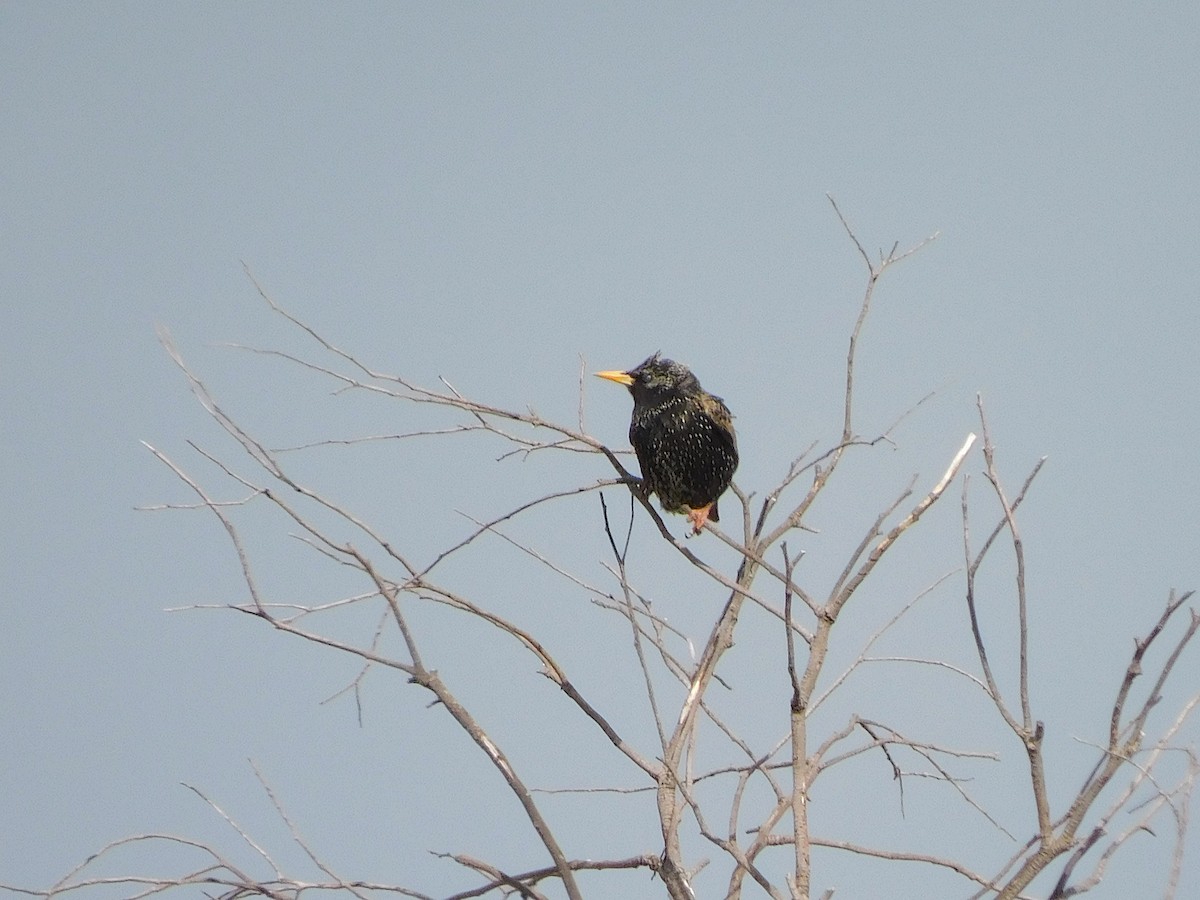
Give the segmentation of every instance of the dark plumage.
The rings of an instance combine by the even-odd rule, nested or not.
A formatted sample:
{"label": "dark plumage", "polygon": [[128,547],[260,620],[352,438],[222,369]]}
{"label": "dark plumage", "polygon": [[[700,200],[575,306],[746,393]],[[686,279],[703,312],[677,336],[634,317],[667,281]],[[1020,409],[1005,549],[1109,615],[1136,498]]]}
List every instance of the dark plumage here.
{"label": "dark plumage", "polygon": [[722,399],[704,391],[693,373],[686,366],[655,354],[632,370],[598,372],[596,376],[627,385],[634,401],[629,437],[640,464],[645,492],[656,494],[664,510],[674,513],[686,513],[695,533],[699,533],[708,519],[719,521],[717,500],[729,485],[739,461],[731,415]]}

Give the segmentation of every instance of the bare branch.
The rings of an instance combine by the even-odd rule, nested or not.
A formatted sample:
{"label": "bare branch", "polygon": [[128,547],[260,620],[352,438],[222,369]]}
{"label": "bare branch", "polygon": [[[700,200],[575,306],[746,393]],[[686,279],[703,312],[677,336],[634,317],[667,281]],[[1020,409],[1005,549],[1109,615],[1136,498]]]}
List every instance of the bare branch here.
{"label": "bare branch", "polygon": [[[870,440],[856,433],[857,362],[880,276],[938,235],[901,252],[897,243],[873,257],[830,197],[832,207],[866,266],[866,281],[846,351],[839,432],[790,458],[784,477],[760,502],[754,490],[731,485],[743,512],[739,538],[708,525],[709,544],[676,538],[639,479],[625,468],[629,450],[613,450],[586,432],[585,361],[580,355],[574,423],[558,424],[523,406],[513,409],[475,399],[442,376],[429,388],[358,359],[275,302],[246,271],[269,309],[316,344],[296,353],[238,345],[234,347],[320,377],[333,396],[365,393],[425,416],[385,432],[353,437],[267,442],[235,421],[187,364],[166,331],[160,339],[208,416],[234,443],[234,463],[193,443],[204,470],[234,487],[233,499],[209,488],[160,450],[146,446],[199,500],[152,508],[204,509],[216,516],[234,549],[250,599],[220,606],[250,615],[277,630],[354,657],[357,675],[332,697],[353,691],[357,704],[367,672],[395,671],[432,695],[504,779],[548,856],[515,866],[457,852],[440,854],[468,881],[452,897],[582,895],[577,873],[648,868],[673,900],[695,898],[692,881],[708,860],[692,861],[693,845],[718,847],[729,900],[739,900],[747,880],[769,897],[811,898],[813,846],[899,863],[914,862],[956,873],[982,895],[1017,900],[1040,873],[1064,899],[1100,883],[1110,859],[1133,838],[1170,818],[1176,834],[1171,885],[1179,879],[1189,804],[1200,767],[1195,753],[1174,743],[1200,696],[1156,739],[1142,735],[1184,651],[1200,626],[1194,611],[1188,626],[1179,614],[1192,595],[1176,596],[1135,649],[1117,689],[1092,770],[1055,819],[1042,755],[1043,725],[1033,716],[1025,548],[1015,515],[1044,461],[1039,461],[1011,500],[1002,485],[981,399],[978,403],[986,476],[1001,513],[977,550],[972,549],[964,477],[963,548],[971,631],[983,674],[970,674],[950,657],[906,649],[880,656],[875,647],[947,574],[911,598],[895,598],[875,632],[835,646],[833,625],[875,569],[957,478],[977,438],[969,434],[929,492],[912,500],[918,476],[891,503],[864,515],[861,532],[830,560],[792,551],[790,531],[814,532],[804,521],[835,473],[858,457],[850,447],[897,446],[892,434],[928,395]],[[916,792],[951,790],[955,805],[986,818],[1001,843],[1013,837],[975,798],[971,775],[996,753],[923,740],[851,710],[830,726],[812,715],[837,691],[842,698],[867,680],[850,676],[880,662],[963,678],[989,697],[966,691],[969,700],[996,711],[1024,744],[1037,821],[1032,833],[993,877],[937,854],[864,846],[845,834],[816,836],[809,818],[815,782],[845,774],[844,761],[862,760],[896,781],[901,816]],[[548,488],[502,513],[473,516],[463,535],[410,557],[411,535],[395,539],[301,479],[299,452],[387,440],[456,439],[484,432],[490,457],[504,459],[555,450],[588,455],[610,475]],[[637,770],[630,785],[536,790],[436,670],[416,612],[432,604],[484,626],[485,649],[514,640],[570,701],[569,717],[582,713]],[[498,547],[561,577],[584,615],[621,615],[632,653],[613,648],[631,675],[635,659],[659,749],[648,756],[617,731],[611,718],[567,676],[572,659],[554,650],[555,638],[523,613],[502,616],[486,596],[455,590],[447,580],[477,560]],[[293,879],[231,817],[192,787],[252,851],[266,877],[239,870],[203,843],[147,834],[128,842],[168,841],[200,850],[203,864],[176,878],[92,878],[89,859],[43,895],[117,886],[139,898],[187,885],[234,900],[254,895],[290,900],[314,891],[334,891],[366,899],[378,892],[424,898],[416,889],[345,880],[307,843],[258,769],[254,771],[294,842],[320,871],[316,882]],[[638,803],[653,790],[662,844],[623,859],[570,859],[535,798],[539,794],[621,794]],[[255,576],[244,536],[244,511],[277,514],[318,565],[352,571],[354,587],[324,596],[271,598]],[[976,574],[1004,531],[1017,555],[1013,589],[1019,629],[1019,700],[1006,704],[991,668],[976,604]],[[630,553],[634,515],[639,505],[673,553],[652,563],[697,571],[728,592],[714,619],[689,609],[686,627],[675,627],[643,587],[639,553]],[[607,549],[592,563],[555,558],[538,540],[520,539],[507,523],[596,491]],[[738,705],[766,690],[766,709],[783,714],[781,688],[788,691],[788,723],[760,741],[739,725]],[[768,678],[740,685],[745,669],[722,664],[736,637],[741,648],[765,657]],[[743,612],[748,626],[782,627],[783,643],[754,644],[737,628]],[[629,493],[629,520],[612,521],[604,487]],[[343,637],[346,610],[371,614],[350,638]],[[699,653],[688,634],[698,622],[709,631]],[[599,565],[614,581],[592,584],[586,565]],[[791,843],[792,859],[782,867],[772,848]],[[827,659],[852,660],[841,672],[826,672]],[[1187,773],[1168,763],[1186,753]],[[652,734],[643,714],[637,740]],[[762,591],[762,572],[780,592]],[[827,551],[824,535],[807,552]],[[804,493],[778,506],[786,490]]]}

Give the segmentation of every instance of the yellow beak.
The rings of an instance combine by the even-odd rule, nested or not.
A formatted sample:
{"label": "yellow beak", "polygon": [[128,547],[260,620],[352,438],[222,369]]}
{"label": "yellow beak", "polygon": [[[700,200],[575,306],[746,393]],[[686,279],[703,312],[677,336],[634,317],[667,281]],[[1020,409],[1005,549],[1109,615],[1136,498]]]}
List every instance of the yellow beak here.
{"label": "yellow beak", "polygon": [[603,371],[595,373],[595,376],[601,378],[629,386],[633,384],[634,380],[626,371]]}

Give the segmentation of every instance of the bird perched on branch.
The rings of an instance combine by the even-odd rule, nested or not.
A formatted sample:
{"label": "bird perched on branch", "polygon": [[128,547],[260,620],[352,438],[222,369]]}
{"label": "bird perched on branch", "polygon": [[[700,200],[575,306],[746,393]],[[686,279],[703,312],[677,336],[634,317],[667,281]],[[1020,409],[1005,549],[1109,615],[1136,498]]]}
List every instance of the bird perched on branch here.
{"label": "bird perched on branch", "polygon": [[632,370],[595,372],[596,376],[628,386],[634,402],[629,437],[639,462],[644,493],[657,495],[664,510],[674,513],[686,513],[694,534],[699,534],[707,520],[719,521],[717,501],[729,485],[739,461],[731,413],[721,398],[706,392],[688,367],[655,354]]}

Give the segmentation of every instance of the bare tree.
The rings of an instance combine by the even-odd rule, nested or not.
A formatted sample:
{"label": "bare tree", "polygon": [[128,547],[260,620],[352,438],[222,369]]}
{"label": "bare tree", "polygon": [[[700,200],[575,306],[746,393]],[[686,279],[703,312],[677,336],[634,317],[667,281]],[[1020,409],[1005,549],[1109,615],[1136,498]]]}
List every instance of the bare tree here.
{"label": "bare tree", "polygon": [[[146,448],[194,494],[196,502],[159,508],[203,508],[224,528],[245,582],[246,598],[225,606],[297,638],[357,659],[361,670],[347,689],[355,694],[368,671],[393,670],[430,695],[486,758],[517,801],[545,854],[515,867],[445,849],[444,856],[465,871],[467,885],[449,897],[582,895],[579,874],[645,869],[674,900],[697,897],[697,872],[714,866],[726,897],[830,898],[812,858],[816,849],[949,873],[972,898],[1071,897],[1101,884],[1111,859],[1137,834],[1164,820],[1174,830],[1174,856],[1161,893],[1173,898],[1181,870],[1190,799],[1200,762],[1179,740],[1200,698],[1193,695],[1155,737],[1147,736],[1148,719],[1200,622],[1184,594],[1171,596],[1122,666],[1087,674],[1089,681],[1112,677],[1114,689],[1106,738],[1067,802],[1056,805],[1043,742],[1047,727],[1036,713],[1030,685],[1026,552],[1017,515],[1045,461],[1038,461],[1014,494],[1001,481],[982,401],[978,403],[985,498],[974,498],[967,474],[977,435],[956,435],[932,478],[914,477],[865,523],[829,583],[804,575],[802,546],[808,515],[852,457],[890,441],[895,426],[864,438],[855,417],[856,354],[877,285],[884,273],[928,243],[871,257],[833,205],[866,268],[866,285],[846,356],[841,432],[826,447],[811,446],[788,463],[777,483],[760,498],[733,486],[742,511],[740,533],[729,535],[710,523],[706,533],[733,550],[735,566],[708,563],[697,542],[681,540],[640,490],[623,452],[607,446],[586,430],[581,372],[578,422],[569,425],[470,398],[445,381],[434,389],[368,365],[280,306],[254,282],[273,313],[314,343],[315,355],[246,347],[318,376],[343,393],[368,393],[400,405],[434,410],[442,424],[385,437],[454,440],[480,432],[504,443],[507,454],[576,454],[607,468],[612,474],[532,498],[488,521],[477,521],[462,539],[425,558],[297,475],[285,449],[275,449],[226,412],[164,331],[160,338],[208,415],[236,444],[231,458],[191,445],[222,483],[218,490],[156,446]],[[579,858],[568,852],[540,799],[536,772],[521,771],[442,675],[412,612],[431,603],[485,625],[491,642],[511,642],[530,656],[586,723],[622,756],[631,781],[620,789],[651,796],[662,839],[610,859]],[[572,666],[536,628],[512,620],[440,575],[447,561],[480,552],[484,536],[499,537],[590,599],[596,616],[618,616],[628,628],[628,665],[635,667],[655,739],[649,747],[621,733],[626,711],[607,708],[572,680]],[[322,875],[314,880],[295,877],[213,800],[195,790],[257,860],[252,871],[212,844],[164,834],[140,834],[107,845],[48,889],[7,889],[41,898],[115,886],[134,898],[194,885],[224,897],[292,898],[316,891],[429,898],[419,886],[368,883],[332,870],[258,775],[293,839]],[[877,570],[957,481],[961,486],[964,617],[977,658],[977,671],[935,656],[874,656],[879,640],[950,574],[936,578],[871,634],[846,622],[848,610]],[[901,849],[813,827],[814,789],[847,764],[874,756],[882,762],[903,803],[906,782],[935,783],[953,792],[966,812],[988,823],[996,840],[966,860],[940,850]],[[969,750],[854,710],[834,724],[816,718],[866,666],[882,661],[932,669],[968,689],[1012,737],[1008,746]],[[266,505],[320,557],[345,572],[346,591],[318,605],[276,600],[260,587],[253,550],[238,517],[249,507]],[[646,516],[682,571],[697,572],[724,600],[698,653],[647,598],[630,558],[632,513]],[[608,548],[610,584],[599,587],[506,529],[532,510],[594,493]],[[724,683],[721,672],[744,615],[770,624],[780,638],[768,657],[788,691],[755,702],[778,722],[777,738],[763,743],[742,734],[727,714],[761,690]],[[1016,747],[1024,767],[1000,777],[1029,795],[1032,821],[1007,829],[969,790],[960,766],[992,763]],[[1010,593],[1017,645],[997,653],[979,614],[980,575],[1004,545],[1011,551]],[[96,875],[96,862],[129,844],[187,846],[201,855],[196,868],[166,876]],[[324,617],[348,607],[376,609],[375,627],[353,641],[323,626]],[[1004,692],[993,659],[1015,660],[1016,691]],[[628,520],[609,506],[613,496],[629,497]],[[849,665],[831,663],[835,646],[850,654]],[[1172,753],[1187,760],[1182,770],[1161,764]]]}

